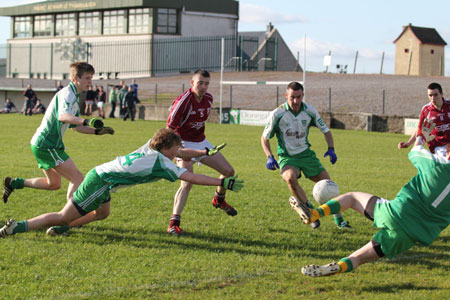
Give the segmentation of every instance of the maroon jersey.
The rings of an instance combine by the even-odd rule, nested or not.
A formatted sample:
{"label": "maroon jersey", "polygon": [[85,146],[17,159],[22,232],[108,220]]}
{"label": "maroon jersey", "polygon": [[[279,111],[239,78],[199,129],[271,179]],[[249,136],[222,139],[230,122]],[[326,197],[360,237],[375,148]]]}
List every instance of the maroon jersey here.
{"label": "maroon jersey", "polygon": [[450,100],[443,99],[443,105],[439,111],[434,105],[430,103],[426,105],[422,108],[420,116],[418,132],[420,136],[422,133],[421,129],[424,119],[428,118],[432,120],[435,125],[435,129],[431,133],[432,135],[436,135],[436,138],[428,143],[430,151],[434,153],[434,149],[437,147],[443,146],[450,143]]}
{"label": "maroon jersey", "polygon": [[173,129],[184,141],[199,142],[203,141],[205,138],[204,132],[205,128],[205,123],[209,115],[213,100],[212,94],[207,93],[204,95],[200,102],[196,101],[194,93],[189,89],[177,98],[173,102],[167,122],[167,127]]}

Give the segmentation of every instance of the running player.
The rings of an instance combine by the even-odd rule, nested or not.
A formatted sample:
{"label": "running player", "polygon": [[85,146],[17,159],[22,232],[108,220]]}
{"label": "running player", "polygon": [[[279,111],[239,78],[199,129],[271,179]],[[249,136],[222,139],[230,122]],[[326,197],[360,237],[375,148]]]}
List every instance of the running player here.
{"label": "running player", "polygon": [[[324,135],[328,148],[324,156],[330,156],[330,161],[333,165],[337,161],[337,157],[334,151],[334,142],[331,132],[323,121],[315,108],[307,103],[303,102],[303,86],[297,82],[291,82],[288,86],[285,96],[287,101],[272,112],[269,117],[264,131],[261,138],[261,142],[263,150],[267,158],[266,167],[270,170],[275,170],[280,167],[275,159],[271,150],[269,139],[276,135],[278,142],[278,153],[282,179],[287,183],[292,195],[289,200],[291,205],[299,201],[312,207],[312,205],[308,200],[306,194],[297,181],[301,176],[301,171],[308,178],[315,182],[325,179],[330,179],[329,174],[311,149],[308,141],[309,129],[311,125],[317,126]],[[335,213],[335,220],[336,226],[341,229],[351,228],[351,226],[345,221],[340,213]],[[310,225],[315,228],[320,227],[320,222],[318,221]]]}
{"label": "running player", "polygon": [[[422,141],[418,139],[414,147],[409,154],[409,159],[419,172],[403,187],[392,201],[361,192],[352,192],[338,197],[315,209],[311,209],[300,204],[296,209],[304,223],[309,223],[331,213],[339,212],[351,208],[362,214],[374,222],[374,226],[380,228],[371,241],[361,248],[338,262],[322,266],[316,265],[309,265],[302,268],[302,274],[310,276],[324,276],[352,271],[362,264],[373,261],[385,256],[390,259],[412,247],[417,243],[429,246],[450,223],[450,144],[446,144],[446,156],[436,155],[423,148]],[[423,133],[424,127],[422,127],[422,136],[425,141],[429,141],[433,139],[430,132]]]}
{"label": "running player", "polygon": [[158,130],[149,142],[135,151],[125,156],[119,156],[114,160],[96,167],[88,172],[85,178],[63,209],[56,213],[47,213],[31,219],[18,222],[9,219],[0,231],[0,238],[19,233],[50,227],[46,232],[51,235],[60,234],[66,231],[71,227],[88,223],[97,220],[105,219],[110,214],[110,190],[119,187],[125,187],[165,179],[173,182],[179,179],[195,184],[214,186],[220,186],[229,190],[238,191],[243,187],[243,181],[232,177],[220,179],[200,174],[194,174],[176,166],[172,161],[175,156],[182,157],[199,157],[207,154],[211,156],[217,155],[220,147],[201,150],[181,149],[181,138],[170,129],[164,128]]}
{"label": "running player", "polygon": [[420,115],[419,125],[417,130],[410,138],[407,142],[402,142],[398,144],[398,149],[407,148],[415,142],[416,136],[421,134],[420,130],[425,119],[431,120],[435,125],[435,130],[431,133],[436,137],[428,142],[428,146],[431,152],[444,156],[446,151],[445,146],[446,144],[450,143],[450,100],[444,99],[441,85],[437,83],[430,83],[427,89],[427,93],[430,103],[423,106]]}
{"label": "running player", "polygon": [[5,177],[3,180],[4,185],[3,194],[3,201],[6,203],[9,197],[14,190],[26,187],[31,188],[50,190],[58,190],[61,186],[61,177],[66,177],[69,181],[69,185],[67,193],[68,200],[83,180],[83,175],[77,168],[72,160],[65,151],[63,140],[64,134],[67,128],[71,128],[80,133],[101,135],[114,133],[113,129],[109,127],[103,127],[103,122],[100,120],[79,118],[79,94],[85,91],[87,91],[92,82],[92,78],[95,72],[94,68],[89,64],[82,62],[75,62],[70,65],[70,71],[71,81],[68,86],[60,90],[53,98],[49,105],[40,125],[31,140],[31,149],[37,161],[39,168],[43,169],[45,177],[28,179]]}
{"label": "running player", "polygon": [[[209,115],[213,100],[212,94],[207,93],[210,81],[210,75],[208,71],[204,70],[196,70],[190,82],[191,88],[174,100],[167,122],[167,127],[172,129],[181,137],[183,147],[193,149],[199,150],[212,147],[212,145],[206,138],[204,133],[205,129],[205,123]],[[180,227],[181,215],[187,200],[192,184],[186,181],[181,181],[180,187],[175,195],[173,211],[167,231],[170,234],[181,235],[182,231]],[[220,152],[214,156],[202,156],[195,159],[195,161],[200,162],[210,167],[220,173],[220,178],[226,178],[234,175],[234,170],[230,164]],[[218,186],[212,201],[212,205],[225,211],[229,216],[235,216],[238,212],[225,201],[226,188]],[[177,166],[185,168],[192,173],[194,160],[177,158]]]}

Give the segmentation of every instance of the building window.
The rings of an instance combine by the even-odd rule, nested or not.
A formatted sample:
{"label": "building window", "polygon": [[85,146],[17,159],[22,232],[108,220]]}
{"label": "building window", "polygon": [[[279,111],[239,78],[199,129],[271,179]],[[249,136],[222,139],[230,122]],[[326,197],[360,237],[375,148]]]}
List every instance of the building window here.
{"label": "building window", "polygon": [[97,10],[96,12],[80,12],[79,15],[79,35],[96,35],[100,34],[100,30],[99,19],[100,14]]}
{"label": "building window", "polygon": [[56,22],[55,35],[58,36],[72,36],[76,35],[76,24],[75,13],[71,13],[67,14],[60,14],[56,15]]}
{"label": "building window", "polygon": [[124,27],[125,21],[125,11],[123,10],[115,10],[111,11],[106,11],[104,12],[103,21],[103,33],[106,34],[121,34],[125,33]]}
{"label": "building window", "polygon": [[157,13],[158,11],[157,20],[157,32],[160,33],[177,33],[177,13],[176,9],[160,8],[158,8]]}
{"label": "building window", "polygon": [[405,48],[404,51],[404,53],[409,53],[409,49]]}
{"label": "building window", "polygon": [[53,20],[52,15],[40,15],[34,17],[34,36],[38,37],[41,36],[51,36],[52,34],[52,23],[53,25],[52,18]]}
{"label": "building window", "polygon": [[31,37],[31,16],[27,16],[25,17],[15,17],[14,20],[14,37],[21,38]]}
{"label": "building window", "polygon": [[430,53],[431,51],[431,54],[434,54],[434,49],[431,49]]}
{"label": "building window", "polygon": [[129,33],[149,33],[150,8],[141,8],[139,9],[130,9],[129,12]]}

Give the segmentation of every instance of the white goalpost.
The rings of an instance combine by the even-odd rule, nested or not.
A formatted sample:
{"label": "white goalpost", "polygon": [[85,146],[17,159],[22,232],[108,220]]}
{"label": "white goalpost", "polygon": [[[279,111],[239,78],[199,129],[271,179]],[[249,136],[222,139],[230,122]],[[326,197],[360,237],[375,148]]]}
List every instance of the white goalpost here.
{"label": "white goalpost", "polygon": [[303,77],[303,81],[294,80],[288,81],[227,81],[223,80],[224,64],[224,52],[225,42],[223,37],[221,43],[221,59],[220,82],[220,86],[219,111],[220,125],[222,122],[222,112],[223,90],[223,85],[269,85],[282,86],[286,87],[290,82],[295,81],[301,83],[304,87],[304,92],[306,93],[305,83],[306,79],[306,73],[305,69],[306,63],[306,35],[305,33],[304,48],[304,56]]}

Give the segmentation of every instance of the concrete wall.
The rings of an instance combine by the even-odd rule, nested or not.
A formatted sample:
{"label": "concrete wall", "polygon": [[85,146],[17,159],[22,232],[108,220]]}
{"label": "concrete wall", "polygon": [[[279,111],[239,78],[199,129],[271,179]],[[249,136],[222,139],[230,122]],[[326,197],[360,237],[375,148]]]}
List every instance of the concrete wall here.
{"label": "concrete wall", "polygon": [[[353,130],[376,131],[381,132],[404,133],[404,117],[392,116],[380,116],[371,114],[359,113],[340,114],[332,113],[321,113],[321,117],[330,128]],[[137,107],[136,119],[166,121],[169,114],[169,105],[142,104]],[[211,110],[208,122],[219,123],[219,108],[215,108]],[[106,106],[106,114],[108,115],[111,109],[109,103]],[[116,114],[118,117],[118,109],[116,109]]]}
{"label": "concrete wall", "polygon": [[181,36],[218,36],[222,35],[224,36],[233,35],[237,35],[237,28],[238,20],[236,16],[227,15],[196,12],[190,12],[186,11],[181,13]]}

